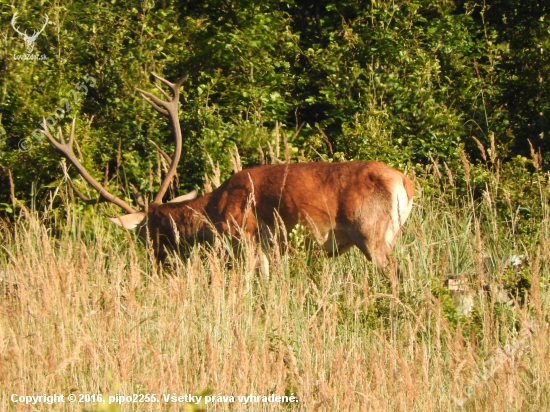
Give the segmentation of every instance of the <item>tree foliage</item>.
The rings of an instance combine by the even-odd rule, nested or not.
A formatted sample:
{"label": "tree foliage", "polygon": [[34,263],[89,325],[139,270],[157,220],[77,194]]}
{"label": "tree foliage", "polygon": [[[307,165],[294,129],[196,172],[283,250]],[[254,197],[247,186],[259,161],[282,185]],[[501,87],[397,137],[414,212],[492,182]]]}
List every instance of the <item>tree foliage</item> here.
{"label": "tree foliage", "polygon": [[[149,139],[171,153],[171,136],[167,120],[154,113],[135,91],[135,87],[151,90],[150,71],[173,80],[187,73],[180,114],[185,139],[183,161],[178,170],[183,191],[200,184],[207,169],[207,155],[220,162],[226,176],[230,169],[229,152],[236,144],[246,166],[259,163],[258,147],[265,151],[283,141],[276,134],[287,136],[294,160],[326,160],[379,159],[401,168],[408,164],[420,168],[437,160],[454,170],[463,167],[460,155],[463,149],[473,158],[483,158],[481,145],[505,155],[509,159],[540,151],[547,158],[550,108],[548,79],[550,38],[548,5],[541,1],[499,0],[487,3],[440,0],[372,1],[350,0],[231,1],[209,0],[201,2],[136,0],[101,2],[67,1],[0,5],[2,26],[0,122],[0,209],[9,210],[11,189],[18,200],[27,204],[40,192],[60,183],[59,157],[35,131],[44,116],[67,130],[70,119],[77,117],[77,138],[85,166],[115,191],[127,191],[130,184],[151,193],[159,183],[159,157]],[[47,13],[51,22],[37,38],[34,53],[47,55],[45,60],[21,60],[16,57],[25,53],[23,40],[9,24],[16,11],[20,28],[32,34]],[[81,84],[89,88],[85,95]]]}

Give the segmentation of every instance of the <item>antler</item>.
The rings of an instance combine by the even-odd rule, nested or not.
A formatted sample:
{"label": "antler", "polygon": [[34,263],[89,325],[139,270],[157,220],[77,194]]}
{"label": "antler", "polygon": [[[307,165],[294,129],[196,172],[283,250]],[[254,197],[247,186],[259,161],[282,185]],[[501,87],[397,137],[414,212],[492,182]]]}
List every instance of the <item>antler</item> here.
{"label": "antler", "polygon": [[15,31],[19,34],[25,37],[26,38],[29,36],[24,32],[19,31],[19,30],[15,25],[15,23],[18,17],[18,12],[15,12],[12,18],[11,24]]}
{"label": "antler", "polygon": [[155,85],[167,100],[163,100],[152,94],[146,91],[136,88],[141,94],[144,99],[156,110],[161,114],[170,117],[172,128],[174,132],[175,142],[175,150],[173,154],[168,172],[162,182],[159,190],[154,199],[153,203],[162,203],[162,199],[176,173],[177,166],[180,159],[182,148],[182,139],[181,128],[179,122],[178,110],[179,104],[179,89],[186,80],[188,76],[186,76],[174,84],[152,72],[152,75],[159,80],[171,89],[174,95],[171,98],[159,85]]}
{"label": "antler", "polygon": [[96,204],[104,201],[108,201],[113,203],[120,207],[129,213],[135,213],[136,211],[124,201],[110,193],[87,172],[76,156],[73,150],[75,123],[76,125],[76,119],[73,119],[69,139],[66,144],[62,135],[61,127],[58,128],[57,139],[53,138],[49,131],[45,118],[43,120],[43,130],[40,130],[47,138],[51,145],[65,157],[77,170],[80,175],[95,189],[99,192],[101,198],[94,200],[88,198],[76,189],[70,180],[69,181],[74,191],[82,200],[88,204]]}
{"label": "antler", "polygon": [[34,31],[33,36],[31,36],[31,39],[36,40],[36,39],[40,33],[42,33],[49,21],[49,18],[47,14],[45,14],[45,21],[43,27],[38,31]]}

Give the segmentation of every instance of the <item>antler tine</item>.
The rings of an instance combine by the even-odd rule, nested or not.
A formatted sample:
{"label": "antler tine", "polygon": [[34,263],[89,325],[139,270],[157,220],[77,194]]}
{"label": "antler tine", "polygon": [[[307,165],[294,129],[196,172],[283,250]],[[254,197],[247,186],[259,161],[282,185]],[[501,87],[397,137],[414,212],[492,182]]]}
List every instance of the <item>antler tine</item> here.
{"label": "antler tine", "polygon": [[49,18],[47,14],[45,12],[44,17],[45,15],[45,21],[41,31],[45,28],[49,21]]}
{"label": "antler tine", "polygon": [[94,205],[107,200],[106,199],[99,197],[101,198],[95,199],[90,199],[77,189],[70,177],[67,170],[67,167],[64,161],[60,162],[63,172],[63,173],[72,191],[85,203],[90,205]]}
{"label": "antler tine", "polygon": [[71,128],[69,137],[68,146],[72,148],[74,141],[74,134],[76,122],[76,118],[73,118],[72,125],[71,123]]}
{"label": "antler tine", "polygon": [[158,80],[159,80],[172,89],[174,89],[175,84],[172,83],[166,79],[161,77],[155,73],[153,72],[151,72],[152,75]]}
{"label": "antler tine", "polygon": [[178,110],[179,106],[179,90],[188,77],[187,75],[174,84],[154,73],[151,73],[154,77],[172,90],[174,96],[171,96],[157,84],[155,85],[161,92],[166,99],[166,101],[144,90],[137,89],[145,100],[156,110],[160,113],[170,118],[173,131],[174,131],[175,147],[174,153],[171,159],[169,168],[162,182],[159,190],[154,199],[153,203],[161,203],[163,197],[171,183],[172,180],[176,174],[176,170],[181,156],[182,146],[182,139],[181,128],[179,122]]}
{"label": "antler tine", "polygon": [[[56,150],[60,151],[62,150],[61,145],[57,140],[52,137],[48,128],[45,118],[43,118],[43,130],[40,130],[41,133],[45,135],[50,143]],[[60,133],[60,130],[57,132]]]}
{"label": "antler tine", "polygon": [[176,83],[173,83],[164,78],[161,77],[155,73],[151,73],[155,78],[163,83],[167,86],[173,91],[174,95],[173,97],[170,97],[161,87],[156,84],[155,85],[163,94],[169,101],[168,103],[174,104],[175,101],[176,103],[175,105],[177,109],[177,103],[179,100],[179,89],[187,79],[189,75],[186,75]]}
{"label": "antler tine", "polygon": [[150,140],[149,141],[156,149],[163,158],[169,163],[171,162],[171,160],[170,156],[159,147],[154,141]]}
{"label": "antler tine", "polygon": [[[69,139],[67,143],[68,146],[72,149],[74,141],[74,134],[76,118],[73,118],[73,121],[71,125],[71,129]],[[58,131],[57,136],[59,140],[62,144],[66,144],[65,143],[62,132],[61,126],[58,126]]]}
{"label": "antler tine", "polygon": [[174,94],[172,97],[156,83],[155,87],[163,94],[167,101],[161,99],[151,93],[138,88],[136,88],[142,95],[142,97],[152,105],[159,112],[164,115],[168,115],[167,111],[172,110],[177,112],[179,100],[179,89],[187,79],[188,75],[185,76],[177,82],[175,84],[161,77],[154,73],[151,73],[154,77],[170,88]]}
{"label": "antler tine", "polygon": [[96,201],[87,198],[76,190],[77,195],[86,202],[95,202],[89,204],[94,204],[103,201],[108,201],[117,205],[129,213],[135,213],[136,211],[124,201],[109,192],[88,173],[76,156],[72,147],[74,140],[75,118],[71,126],[71,132],[68,143],[64,143],[61,129],[59,128],[58,133],[60,137],[60,141],[55,140],[49,131],[45,118],[43,118],[43,129],[41,131],[47,138],[51,145],[65,157],[77,170],[84,180],[90,184],[100,194],[100,198]]}
{"label": "antler tine", "polygon": [[167,99],[171,100],[171,98],[165,90],[157,84],[155,82],[155,86],[166,98]]}
{"label": "antler tine", "polygon": [[133,195],[134,199],[139,206],[144,210],[146,209],[146,205],[141,195],[135,186],[131,183],[130,182],[131,189],[132,187]]}
{"label": "antler tine", "polygon": [[57,132],[57,136],[56,136],[58,141],[59,141],[63,144],[65,144],[63,137],[62,132],[61,126],[58,126]]}
{"label": "antler tine", "polygon": [[160,113],[166,116],[169,116],[170,114],[167,108],[163,108],[164,105],[165,107],[167,102],[166,102],[162,100],[156,96],[146,91],[136,88],[140,93],[144,99],[145,100],[156,110]]}
{"label": "antler tine", "polygon": [[26,30],[25,32],[21,32],[18,27],[15,27],[15,24],[18,18],[18,12],[15,12],[12,18],[11,25],[12,23],[12,26],[17,33],[23,36],[26,36]]}
{"label": "antler tine", "polygon": [[179,89],[187,79],[188,77],[188,75],[185,75],[183,78],[178,81],[175,85],[175,92],[177,92],[179,96],[179,90]]}
{"label": "antler tine", "polygon": [[37,38],[39,34],[41,34],[47,25],[49,21],[49,18],[47,14],[43,14],[45,15],[45,21],[41,29],[37,30],[34,30],[32,38],[36,39]]}
{"label": "antler tine", "polygon": [[107,202],[108,200],[104,198],[100,195],[101,196],[97,199],[91,199],[87,197],[81,192],[78,190],[70,178],[71,177],[67,177],[67,181],[69,184],[73,192],[85,203],[89,205],[95,205],[103,202]]}

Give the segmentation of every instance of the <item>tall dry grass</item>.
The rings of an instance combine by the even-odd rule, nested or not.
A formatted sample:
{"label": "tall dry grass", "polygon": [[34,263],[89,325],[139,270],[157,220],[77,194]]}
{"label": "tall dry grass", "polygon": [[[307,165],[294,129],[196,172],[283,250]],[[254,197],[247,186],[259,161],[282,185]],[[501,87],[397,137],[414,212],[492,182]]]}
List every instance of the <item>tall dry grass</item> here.
{"label": "tall dry grass", "polygon": [[[172,258],[161,268],[156,266],[143,246],[130,235],[108,225],[101,214],[85,213],[68,205],[62,218],[50,211],[39,213],[23,209],[16,222],[2,227],[0,322],[0,403],[2,410],[117,410],[116,405],[86,404],[35,404],[32,409],[10,401],[11,394],[25,395],[82,393],[110,395],[115,393],[196,394],[209,390],[216,395],[297,395],[299,403],[211,404],[207,410],[386,411],[538,411],[550,408],[550,337],[548,329],[549,232],[547,200],[548,186],[540,185],[540,204],[543,215],[527,217],[520,235],[512,203],[510,219],[500,218],[498,181],[476,199],[452,194],[453,185],[442,175],[435,172],[417,178],[417,187],[430,186],[417,196],[415,208],[395,251],[404,272],[395,295],[386,280],[356,251],[331,261],[315,249],[308,251],[299,246],[299,232],[290,243],[271,249],[269,277],[259,275],[257,245],[247,244],[236,256],[221,238],[213,247],[196,247],[187,259]],[[451,273],[465,276],[474,300],[473,312],[462,315],[444,282]],[[122,404],[122,410],[200,410],[189,405],[158,403]],[[491,287],[498,282],[514,300],[504,303],[496,299]],[[505,263],[513,255],[525,255],[522,266],[511,267]],[[518,278],[530,280],[530,287],[524,287]],[[448,185],[438,192],[435,188],[444,181]]]}

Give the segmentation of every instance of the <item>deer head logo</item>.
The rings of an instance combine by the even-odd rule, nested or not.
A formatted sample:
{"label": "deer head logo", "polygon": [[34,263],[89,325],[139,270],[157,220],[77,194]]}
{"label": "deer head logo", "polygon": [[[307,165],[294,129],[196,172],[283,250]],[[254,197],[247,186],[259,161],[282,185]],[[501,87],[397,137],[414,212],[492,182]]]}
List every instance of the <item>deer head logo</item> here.
{"label": "deer head logo", "polygon": [[16,12],[13,16],[11,24],[15,31],[22,36],[25,42],[26,46],[26,50],[29,55],[33,52],[35,42],[37,38],[44,30],[49,21],[47,14],[45,14],[45,19],[44,23],[42,27],[39,31],[35,31],[30,37],[26,32],[21,32],[15,24],[18,17]]}

